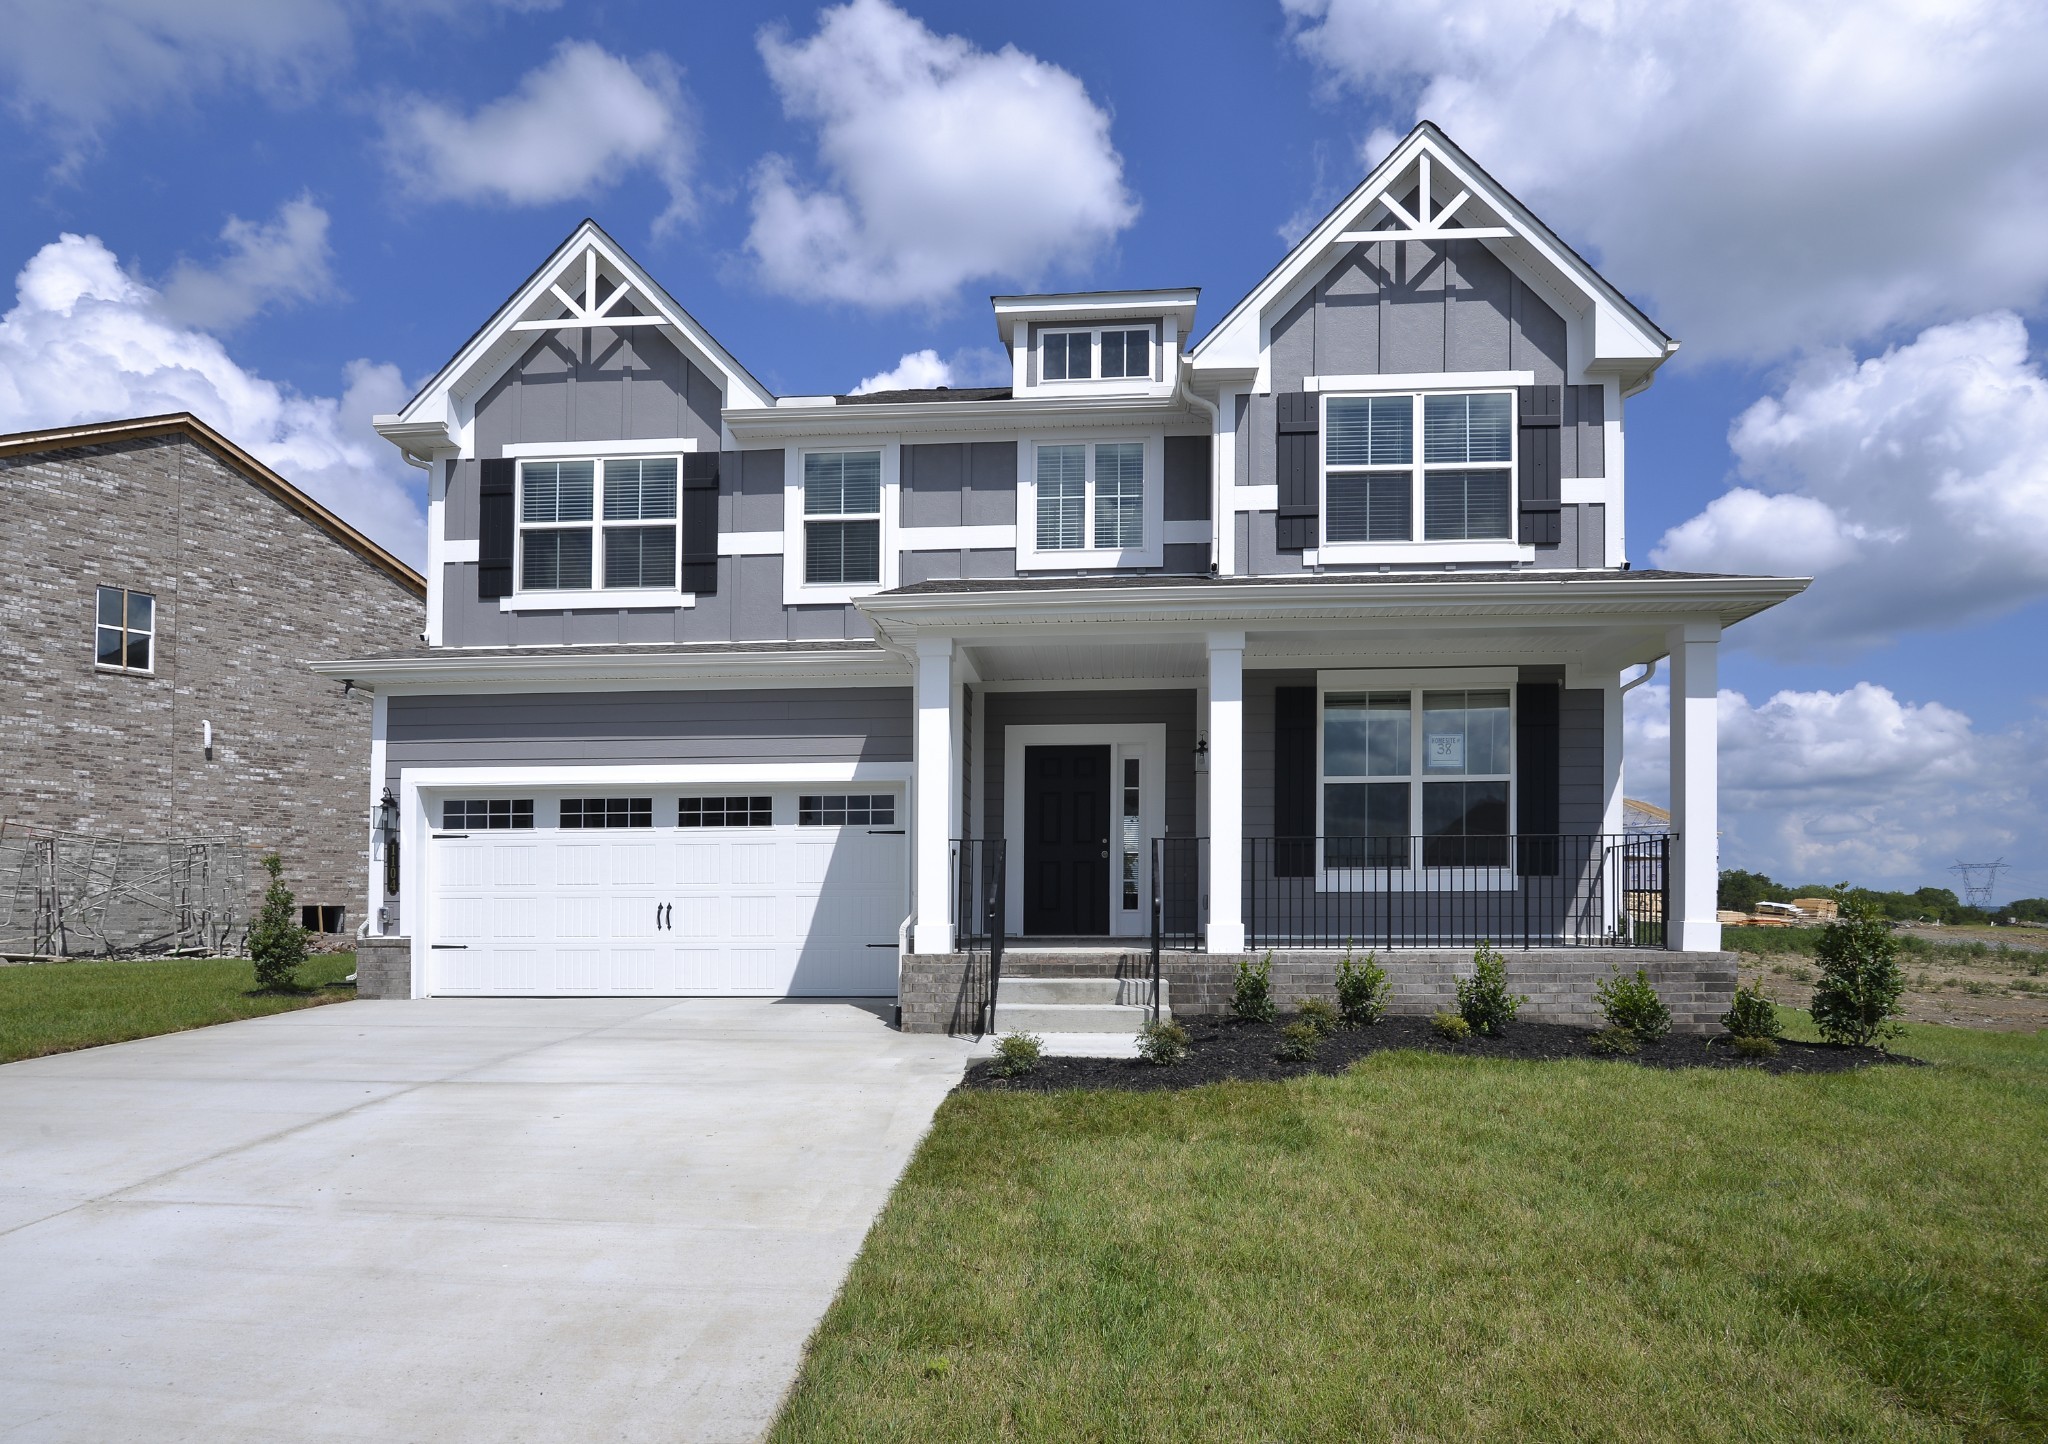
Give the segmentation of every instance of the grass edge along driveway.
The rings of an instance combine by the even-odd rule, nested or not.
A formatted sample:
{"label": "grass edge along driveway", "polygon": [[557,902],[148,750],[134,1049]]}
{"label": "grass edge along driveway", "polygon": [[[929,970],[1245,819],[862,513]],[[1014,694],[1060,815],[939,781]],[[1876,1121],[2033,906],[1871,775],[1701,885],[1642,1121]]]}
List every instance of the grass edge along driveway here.
{"label": "grass edge along driveway", "polygon": [[354,998],[354,986],[343,981],[354,969],[354,953],[315,954],[297,973],[304,992],[257,993],[250,960],[229,958],[59,962],[0,967],[0,1063],[272,1014]]}
{"label": "grass edge along driveway", "polygon": [[772,1440],[901,1440],[1811,1439],[2041,1439],[2048,1426],[2048,1038],[1918,1026],[1897,1047],[1935,1063],[1815,1078],[1656,1070],[1609,1063],[1501,1063],[1415,1053],[1375,1055],[1347,1076],[1147,1094],[955,1094],[946,1102],[817,1335]]}

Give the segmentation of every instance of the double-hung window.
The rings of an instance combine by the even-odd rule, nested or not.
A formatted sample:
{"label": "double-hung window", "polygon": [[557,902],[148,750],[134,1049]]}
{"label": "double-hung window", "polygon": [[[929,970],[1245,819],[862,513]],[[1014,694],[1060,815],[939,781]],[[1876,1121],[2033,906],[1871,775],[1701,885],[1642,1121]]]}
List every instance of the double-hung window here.
{"label": "double-hung window", "polygon": [[521,461],[519,471],[519,590],[523,592],[610,590],[668,592],[677,588],[678,513],[675,457]]}
{"label": "double-hung window", "polygon": [[1145,443],[1141,441],[1041,444],[1036,449],[1036,542],[1039,552],[1096,550],[1126,552],[1143,549],[1146,541]]}
{"label": "double-hung window", "polygon": [[1324,400],[1324,544],[1427,541],[1513,541],[1514,396],[1503,391],[1447,394],[1331,395]]}
{"label": "double-hung window", "polygon": [[99,668],[147,674],[154,670],[154,595],[113,586],[99,586],[96,600],[96,663]]}
{"label": "double-hung window", "polygon": [[1151,379],[1153,374],[1153,332],[1150,327],[1065,330],[1044,332],[1040,338],[1040,380],[1049,382],[1100,379]]}
{"label": "double-hung window", "polygon": [[1330,871],[1506,867],[1509,851],[1512,732],[1510,694],[1507,688],[1465,689],[1403,688],[1325,692],[1322,704],[1323,866]]}
{"label": "double-hung window", "polygon": [[881,559],[882,460],[880,451],[829,451],[805,453],[803,486],[804,534],[804,579],[807,584],[859,585],[879,583]]}

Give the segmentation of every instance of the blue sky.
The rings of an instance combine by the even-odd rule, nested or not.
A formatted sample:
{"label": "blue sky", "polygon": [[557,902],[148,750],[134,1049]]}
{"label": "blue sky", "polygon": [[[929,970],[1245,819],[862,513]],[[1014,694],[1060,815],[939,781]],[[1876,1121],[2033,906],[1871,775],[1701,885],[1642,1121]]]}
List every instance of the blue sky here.
{"label": "blue sky", "polygon": [[[2048,894],[2039,779],[2048,756],[2048,395],[2039,343],[2048,278],[2048,103],[2037,80],[2048,24],[2033,8],[1984,3],[1773,6],[1754,0],[1361,5],[1332,0],[1196,5],[713,6],[308,0],[88,0],[63,6],[0,0],[1,267],[23,273],[0,323],[0,430],[192,405],[400,551],[419,555],[416,481],[366,424],[434,370],[583,215],[593,215],[770,386],[785,393],[843,390],[930,350],[898,375],[973,383],[992,362],[991,290],[1197,284],[1211,324],[1418,118],[1426,113],[1688,344],[1629,411],[1629,548],[1634,563],[1817,573],[1814,592],[1724,648],[1725,861],[1798,876],[1933,881],[1960,851],[2015,860],[2004,894]],[[1661,789],[1655,685],[1632,698],[1631,791]]]}

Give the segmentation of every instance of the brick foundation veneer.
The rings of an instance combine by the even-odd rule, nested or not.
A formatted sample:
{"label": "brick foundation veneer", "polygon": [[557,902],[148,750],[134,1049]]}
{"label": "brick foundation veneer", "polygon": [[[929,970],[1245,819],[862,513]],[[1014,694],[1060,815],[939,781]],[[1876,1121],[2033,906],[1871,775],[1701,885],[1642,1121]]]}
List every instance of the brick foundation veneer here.
{"label": "brick foundation veneer", "polygon": [[362,999],[405,999],[411,997],[411,940],[406,937],[365,937],[357,941],[357,998]]}
{"label": "brick foundation veneer", "polygon": [[[1642,967],[1672,1014],[1675,1032],[1711,1033],[1731,1003],[1738,976],[1733,953],[1683,953],[1621,949],[1503,950],[1510,990],[1529,996],[1520,1018],[1595,1026],[1601,1022],[1595,998],[1596,986],[1618,969],[1629,974]],[[903,959],[900,998],[904,1031],[972,1033],[978,1026],[977,1010],[986,993],[987,955],[914,955]],[[1393,984],[1392,1013],[1423,1016],[1455,1005],[1454,979],[1471,973],[1472,954],[1459,949],[1380,954]],[[1240,955],[1163,954],[1160,966],[1172,1012],[1181,1016],[1217,1016],[1228,1012]],[[1148,952],[1050,953],[1015,948],[1004,956],[1006,976],[1150,976]],[[1334,979],[1341,951],[1276,952],[1272,956],[1272,993],[1283,1011],[1311,995],[1334,999]]]}

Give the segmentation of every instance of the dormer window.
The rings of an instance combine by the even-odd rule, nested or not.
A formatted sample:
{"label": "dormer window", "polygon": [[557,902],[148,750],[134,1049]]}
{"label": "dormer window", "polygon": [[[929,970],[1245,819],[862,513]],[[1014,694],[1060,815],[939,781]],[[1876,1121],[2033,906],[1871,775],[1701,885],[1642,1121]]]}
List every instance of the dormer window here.
{"label": "dormer window", "polygon": [[1095,379],[1153,379],[1153,330],[1149,327],[1047,331],[1040,336],[1041,380],[1049,382]]}

